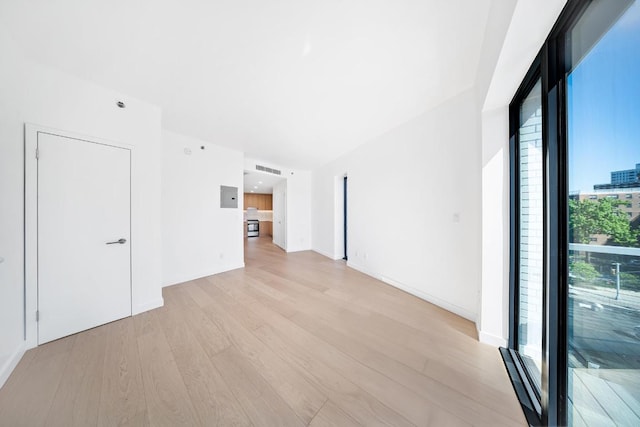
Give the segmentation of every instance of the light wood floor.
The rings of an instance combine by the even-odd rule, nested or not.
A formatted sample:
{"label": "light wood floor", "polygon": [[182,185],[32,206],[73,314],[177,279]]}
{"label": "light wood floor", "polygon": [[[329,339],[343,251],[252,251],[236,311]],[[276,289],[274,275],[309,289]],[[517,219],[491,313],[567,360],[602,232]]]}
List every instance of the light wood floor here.
{"label": "light wood floor", "polygon": [[0,393],[0,426],[188,425],[321,426],[387,425],[394,426],[478,426],[527,425],[496,349],[477,342],[474,324],[347,267],[340,261],[333,261],[312,252],[286,254],[266,240],[250,239],[246,246],[246,268],[164,288],[165,307],[61,339],[28,351]]}

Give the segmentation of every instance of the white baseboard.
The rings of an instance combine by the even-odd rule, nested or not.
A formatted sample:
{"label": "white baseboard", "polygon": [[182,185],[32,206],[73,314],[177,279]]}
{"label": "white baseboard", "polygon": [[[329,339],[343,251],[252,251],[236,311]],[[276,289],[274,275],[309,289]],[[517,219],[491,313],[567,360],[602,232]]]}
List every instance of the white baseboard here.
{"label": "white baseboard", "polygon": [[23,341],[14,352],[0,368],[0,389],[3,386],[21,359],[24,354],[26,350],[26,345]]}
{"label": "white baseboard", "polygon": [[476,320],[476,314],[462,307],[456,305],[418,289],[414,288],[410,286],[385,277],[380,277],[380,280],[390,285],[398,288],[404,291],[453,313],[473,322]]}
{"label": "white baseboard", "polygon": [[319,249],[312,249],[312,251],[313,251],[328,258],[334,260],[338,260],[342,258],[338,256],[339,257],[334,256],[334,255]]}
{"label": "white baseboard", "polygon": [[135,315],[158,308],[164,306],[164,300],[161,296],[160,298],[150,301],[146,302],[143,304],[138,305],[135,307],[133,309],[132,315]]}
{"label": "white baseboard", "polygon": [[306,251],[310,251],[313,249],[306,247],[295,247],[292,249],[286,249],[285,251],[288,253],[301,252]]}
{"label": "white baseboard", "polygon": [[424,300],[462,317],[473,322],[476,320],[476,314],[462,307],[456,305],[418,289],[384,276],[381,276],[366,268],[352,262],[348,261],[346,265],[365,274],[375,278]]}
{"label": "white baseboard", "polygon": [[502,337],[478,330],[479,342],[487,344],[496,347],[507,347],[507,340]]}
{"label": "white baseboard", "polygon": [[198,279],[233,270],[238,269],[246,267],[243,261],[242,263],[238,264],[233,264],[229,266],[225,266],[224,268],[215,270],[184,275],[179,277],[164,281],[162,287],[166,287]]}
{"label": "white baseboard", "polygon": [[380,280],[379,276],[373,272],[366,268],[360,265],[348,260],[347,262],[347,266],[367,275],[375,278],[379,280]]}

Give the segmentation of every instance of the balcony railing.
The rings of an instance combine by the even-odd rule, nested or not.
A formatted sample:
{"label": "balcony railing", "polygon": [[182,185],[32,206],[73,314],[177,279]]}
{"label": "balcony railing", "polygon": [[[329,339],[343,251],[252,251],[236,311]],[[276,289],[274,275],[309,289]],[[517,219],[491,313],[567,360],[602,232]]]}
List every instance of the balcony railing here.
{"label": "balcony railing", "polygon": [[[603,298],[607,304],[614,301],[619,305],[634,309],[640,309],[640,248],[569,243],[569,252],[576,252],[607,255],[612,255],[607,266],[612,274],[602,274],[595,283],[570,275],[570,283],[573,289],[579,288],[581,292],[590,294],[594,297]],[[629,283],[631,278],[634,283]],[[603,263],[599,262],[601,268]]]}

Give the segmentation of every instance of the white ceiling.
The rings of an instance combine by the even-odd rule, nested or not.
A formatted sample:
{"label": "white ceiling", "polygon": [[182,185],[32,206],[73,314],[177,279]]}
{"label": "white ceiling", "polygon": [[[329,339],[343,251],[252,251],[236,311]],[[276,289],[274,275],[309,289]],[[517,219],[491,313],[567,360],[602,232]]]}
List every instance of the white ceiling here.
{"label": "white ceiling", "polygon": [[245,171],[244,174],[244,192],[247,193],[273,194],[273,186],[284,179],[283,177],[264,173],[257,172]]}
{"label": "white ceiling", "polygon": [[312,169],[405,122],[474,84],[491,0],[270,0],[1,0],[0,23],[28,56],[42,63],[161,106],[164,128],[244,151],[249,156],[300,169]]}

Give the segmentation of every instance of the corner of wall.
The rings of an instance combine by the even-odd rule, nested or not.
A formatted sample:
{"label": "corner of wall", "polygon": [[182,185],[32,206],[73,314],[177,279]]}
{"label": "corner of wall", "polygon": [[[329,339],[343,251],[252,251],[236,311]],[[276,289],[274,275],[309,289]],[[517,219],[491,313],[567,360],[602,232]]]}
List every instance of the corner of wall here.
{"label": "corner of wall", "polygon": [[4,385],[7,380],[12,372],[20,361],[26,350],[26,342],[22,342],[0,368],[0,389]]}
{"label": "corner of wall", "polygon": [[479,330],[478,331],[479,342],[496,347],[507,347],[507,341],[505,338],[498,336]]}
{"label": "corner of wall", "polygon": [[148,311],[164,306],[164,300],[161,296],[160,298],[153,300],[144,302],[145,303],[134,306],[132,310],[132,315],[136,315]]}

